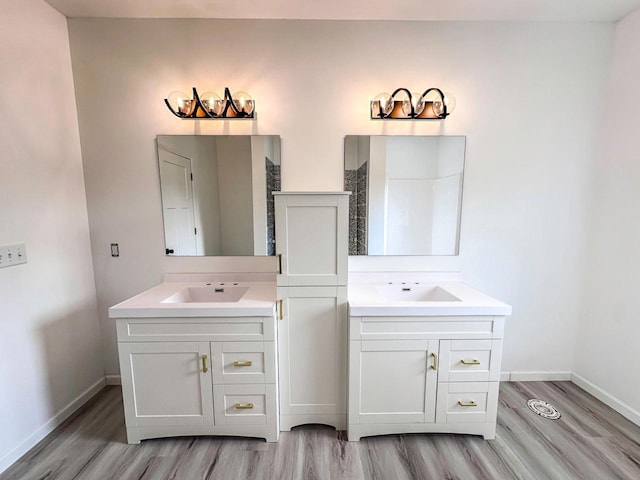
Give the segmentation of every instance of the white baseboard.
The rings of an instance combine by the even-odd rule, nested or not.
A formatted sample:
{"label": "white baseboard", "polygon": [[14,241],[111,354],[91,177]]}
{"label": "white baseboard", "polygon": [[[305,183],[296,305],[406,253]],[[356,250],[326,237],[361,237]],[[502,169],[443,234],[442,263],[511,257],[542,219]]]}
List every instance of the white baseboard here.
{"label": "white baseboard", "polygon": [[121,385],[121,376],[119,375],[106,375],[105,377],[106,381],[106,385]]}
{"label": "white baseboard", "polygon": [[572,372],[560,371],[542,371],[538,372],[532,371],[513,371],[511,372],[502,372],[501,377],[501,381],[523,382],[532,381],[571,381],[572,377]]}
{"label": "white baseboard", "polygon": [[587,392],[595,397],[640,427],[640,412],[639,412],[589,381],[580,375],[573,372],[571,381]]}
{"label": "white baseboard", "polygon": [[101,378],[70,402],[51,418],[43,425],[21,442],[12,450],[7,453],[0,458],[0,474],[14,463],[63,422],[88,401],[96,395],[106,384],[105,377]]}

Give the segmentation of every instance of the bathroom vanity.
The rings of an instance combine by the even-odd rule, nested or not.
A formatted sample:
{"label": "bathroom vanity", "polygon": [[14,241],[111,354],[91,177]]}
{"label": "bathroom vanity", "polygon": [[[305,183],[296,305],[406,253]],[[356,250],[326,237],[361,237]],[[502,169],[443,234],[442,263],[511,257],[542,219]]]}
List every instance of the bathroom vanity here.
{"label": "bathroom vanity", "polygon": [[[215,143],[217,150],[241,140],[252,148],[245,168],[261,180],[258,195],[247,195],[253,211],[244,233],[225,240],[219,250],[203,226],[194,229],[189,221],[181,237],[175,231],[170,184],[164,186],[166,254],[277,254],[277,272],[270,274],[166,274],[164,283],[109,309],[116,323],[128,443],[139,443],[141,439],[185,435],[231,435],[261,437],[273,443],[280,433],[301,424],[318,423],[348,430],[349,441],[370,435],[412,432],[469,433],[492,439],[495,435],[504,321],[511,307],[442,274],[349,272],[349,255],[454,255],[458,254],[465,137],[378,137],[358,136],[345,139],[345,189],[355,192],[270,192],[279,185],[279,140],[275,138],[197,138],[198,142]],[[161,174],[178,164],[168,157],[176,148],[193,148],[195,139],[161,135],[157,141]],[[202,172],[213,169],[224,174],[226,160],[194,157],[193,168]],[[190,168],[182,168],[163,179],[181,179],[178,184],[190,186]],[[226,232],[234,230],[219,221],[210,230]],[[251,236],[253,243],[238,251],[240,243]],[[180,197],[193,198],[190,190]]]}
{"label": "bathroom vanity", "polygon": [[424,432],[477,434],[492,440],[495,436],[504,318],[511,313],[511,307],[458,282],[444,283],[409,281],[377,282],[349,285],[349,378],[348,439],[352,441],[370,435]]}
{"label": "bathroom vanity", "polygon": [[[261,437],[270,442],[277,441],[279,433],[276,351],[275,278],[265,281],[233,281],[224,275],[167,275],[164,283],[110,308],[109,313],[116,322],[127,437],[129,443],[139,443],[141,439],[185,435],[219,435]],[[274,275],[263,275],[263,280]]]}

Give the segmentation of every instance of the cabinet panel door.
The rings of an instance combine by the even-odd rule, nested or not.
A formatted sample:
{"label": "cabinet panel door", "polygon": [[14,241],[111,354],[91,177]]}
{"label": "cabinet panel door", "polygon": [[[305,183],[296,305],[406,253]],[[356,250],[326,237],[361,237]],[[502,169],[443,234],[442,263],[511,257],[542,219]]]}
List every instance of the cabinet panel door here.
{"label": "cabinet panel door", "polygon": [[277,279],[278,284],[283,286],[346,285],[347,281],[348,219],[348,196],[343,194],[329,195],[282,195],[275,195],[277,252],[281,257],[282,272]]}
{"label": "cabinet panel door", "polygon": [[432,367],[436,365],[432,354],[438,352],[438,342],[434,340],[400,340],[396,341],[352,341],[350,345],[350,370],[349,423],[431,423],[435,421],[437,373]]}
{"label": "cabinet panel door", "polygon": [[283,299],[282,319],[279,323],[278,331],[280,402],[280,414],[346,414],[346,287],[289,287],[278,289],[278,296]]}
{"label": "cabinet panel door", "polygon": [[[157,343],[119,343],[119,349],[124,403],[127,426],[176,426],[213,425],[212,389],[209,342],[159,342]],[[206,354],[206,372],[203,368],[203,360]]]}

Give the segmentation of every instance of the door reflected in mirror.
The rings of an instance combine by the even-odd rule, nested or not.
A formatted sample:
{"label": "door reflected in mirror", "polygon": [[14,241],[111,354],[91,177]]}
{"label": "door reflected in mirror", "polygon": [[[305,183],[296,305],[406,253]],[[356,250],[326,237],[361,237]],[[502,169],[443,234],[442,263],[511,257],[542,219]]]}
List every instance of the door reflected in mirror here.
{"label": "door reflected in mirror", "polygon": [[346,136],[345,141],[345,190],[351,191],[349,218],[349,255],[458,255],[465,148],[465,136]]}
{"label": "door reflected in mirror", "polygon": [[275,255],[275,221],[274,202],[272,192],[280,190],[280,136],[182,135],[158,135],[157,145],[166,251],[167,256],[246,256]]}

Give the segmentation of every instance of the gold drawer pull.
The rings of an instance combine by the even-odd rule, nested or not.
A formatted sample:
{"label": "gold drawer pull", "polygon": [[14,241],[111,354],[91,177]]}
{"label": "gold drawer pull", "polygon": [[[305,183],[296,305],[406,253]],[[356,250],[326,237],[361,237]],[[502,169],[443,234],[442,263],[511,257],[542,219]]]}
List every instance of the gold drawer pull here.
{"label": "gold drawer pull", "polygon": [[252,365],[252,361],[234,361],[233,364],[234,367],[251,367]]}
{"label": "gold drawer pull", "polygon": [[283,320],[284,316],[283,311],[283,300],[281,299],[279,300],[278,301],[278,306],[279,320]]}
{"label": "gold drawer pull", "polygon": [[481,362],[479,360],[475,359],[471,360],[462,359],[460,360],[463,365],[480,365]]}
{"label": "gold drawer pull", "polygon": [[252,409],[254,408],[254,404],[252,403],[243,404],[241,403],[236,403],[235,406],[236,409]]}
{"label": "gold drawer pull", "polygon": [[203,373],[207,373],[208,371],[207,362],[208,356],[205,354],[206,355],[202,355],[202,371]]}
{"label": "gold drawer pull", "polygon": [[473,400],[469,401],[463,401],[461,400],[457,403],[462,407],[476,407],[477,405],[476,401]]}
{"label": "gold drawer pull", "polygon": [[433,362],[431,366],[431,367],[433,370],[437,370],[438,368],[438,355],[435,353],[431,353],[431,354],[433,358]]}

